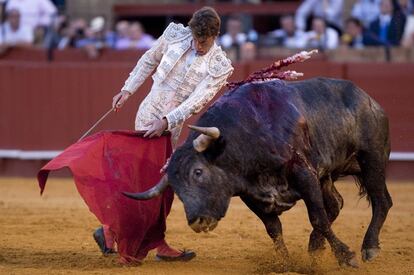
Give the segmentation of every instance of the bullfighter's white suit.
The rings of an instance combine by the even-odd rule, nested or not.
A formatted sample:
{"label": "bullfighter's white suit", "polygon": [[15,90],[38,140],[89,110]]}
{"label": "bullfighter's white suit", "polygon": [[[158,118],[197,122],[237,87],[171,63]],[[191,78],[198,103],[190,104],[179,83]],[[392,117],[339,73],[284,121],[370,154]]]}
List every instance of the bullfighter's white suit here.
{"label": "bullfighter's white suit", "polygon": [[156,72],[152,75],[153,83],[151,91],[141,104],[136,115],[135,130],[148,130],[144,125],[152,120],[166,118],[168,122],[168,129],[172,134],[172,142],[175,147],[184,121],[193,114],[199,112],[215,95],[219,91],[233,71],[232,63],[226,56],[224,51],[215,43],[205,55],[197,55],[192,43],[193,39],[192,33],[189,27],[185,27],[181,24],[171,23],[166,29],[161,37],[156,41],[155,45],[142,56],[126,81],[122,90],[134,93],[156,67]]}

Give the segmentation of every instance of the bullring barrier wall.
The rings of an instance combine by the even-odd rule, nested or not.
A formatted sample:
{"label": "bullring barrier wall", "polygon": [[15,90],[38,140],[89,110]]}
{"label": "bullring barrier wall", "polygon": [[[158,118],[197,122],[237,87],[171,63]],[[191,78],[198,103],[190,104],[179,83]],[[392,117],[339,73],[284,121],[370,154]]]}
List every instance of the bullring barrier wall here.
{"label": "bullring barrier wall", "polygon": [[[113,95],[118,92],[141,53],[133,51],[122,52],[110,51],[104,52],[99,60],[89,61],[82,51],[72,50],[55,52],[52,62],[48,61],[46,52],[38,50],[17,50],[0,61],[0,175],[11,175],[32,176],[49,159],[74,142],[110,108]],[[362,88],[384,107],[390,119],[392,151],[391,161],[388,168],[388,177],[398,179],[414,179],[414,107],[414,93],[413,89],[414,63],[335,63],[320,57],[301,64],[296,64],[289,68],[305,73],[304,79],[320,76],[349,79]],[[150,89],[151,81],[147,80],[120,112],[111,114],[95,131],[107,129],[133,129],[135,113],[140,102]],[[267,66],[274,60],[234,63],[235,71],[230,80],[241,80],[254,71]],[[188,129],[184,128],[180,142],[188,135]],[[188,123],[194,123],[204,109],[201,113],[191,118]],[[224,89],[217,96],[223,93]]]}

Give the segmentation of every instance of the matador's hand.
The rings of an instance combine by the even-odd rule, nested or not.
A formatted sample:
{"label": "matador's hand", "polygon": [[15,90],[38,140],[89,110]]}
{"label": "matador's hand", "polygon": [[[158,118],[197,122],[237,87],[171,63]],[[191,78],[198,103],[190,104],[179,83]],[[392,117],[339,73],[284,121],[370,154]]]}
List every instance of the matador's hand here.
{"label": "matador's hand", "polygon": [[125,91],[121,91],[113,97],[112,107],[116,110],[114,111],[116,111],[121,108],[126,101],[129,97],[131,94],[129,92]]}
{"label": "matador's hand", "polygon": [[145,127],[150,126],[150,127],[144,135],[144,137],[149,137],[149,138],[161,136],[164,131],[168,128],[168,123],[165,117],[164,119],[158,120],[158,119],[150,121],[150,122],[144,125]]}

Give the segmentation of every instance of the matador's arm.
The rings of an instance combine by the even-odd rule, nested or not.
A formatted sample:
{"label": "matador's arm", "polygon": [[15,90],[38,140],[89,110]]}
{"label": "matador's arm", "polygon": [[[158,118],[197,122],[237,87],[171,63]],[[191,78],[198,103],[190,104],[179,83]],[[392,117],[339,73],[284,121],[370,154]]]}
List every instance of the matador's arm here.
{"label": "matador's arm", "polygon": [[163,34],[149,50],[144,53],[138,61],[136,65],[129,75],[128,79],[126,80],[124,85],[121,91],[126,91],[132,94],[137,90],[159,64],[163,55],[166,46],[166,42]]}

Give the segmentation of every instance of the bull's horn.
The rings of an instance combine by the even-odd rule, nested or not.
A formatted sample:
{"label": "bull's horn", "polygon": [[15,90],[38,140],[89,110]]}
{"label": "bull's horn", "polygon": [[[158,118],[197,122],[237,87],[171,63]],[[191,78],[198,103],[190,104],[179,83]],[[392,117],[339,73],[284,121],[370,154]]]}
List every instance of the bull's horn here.
{"label": "bull's horn", "polygon": [[201,127],[189,125],[189,128],[199,132],[203,133],[195,139],[193,141],[193,145],[194,149],[198,152],[202,152],[206,150],[209,146],[213,140],[218,139],[219,135],[220,137],[220,132],[218,128],[216,127]]}
{"label": "bull's horn", "polygon": [[192,125],[188,125],[189,128],[196,131],[206,135],[214,139],[218,139],[220,135],[220,130],[216,127],[201,127]]}
{"label": "bull's horn", "polygon": [[160,180],[160,182],[150,189],[144,192],[140,193],[121,192],[124,193],[122,194],[130,198],[137,200],[148,200],[152,198],[160,195],[166,188],[169,184],[168,180],[167,175],[163,175],[165,176]]}

